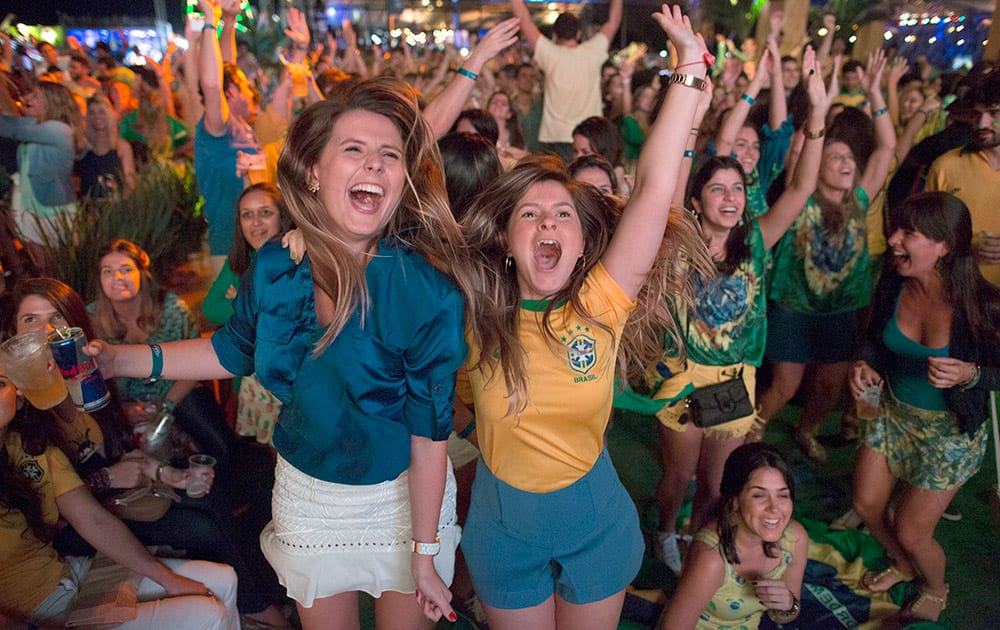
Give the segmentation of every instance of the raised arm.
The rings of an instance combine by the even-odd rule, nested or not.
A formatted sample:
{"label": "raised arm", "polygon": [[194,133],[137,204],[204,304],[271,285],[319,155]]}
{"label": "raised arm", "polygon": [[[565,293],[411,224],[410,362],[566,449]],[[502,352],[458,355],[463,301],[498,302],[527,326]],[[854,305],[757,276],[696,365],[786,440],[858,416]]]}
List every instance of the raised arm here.
{"label": "raised arm", "polygon": [[761,66],[761,70],[770,71],[769,125],[772,131],[777,131],[787,119],[787,104],[783,75],[782,71],[780,49],[776,37],[772,32],[767,41],[767,50],[770,54],[770,67]]}
{"label": "raised arm", "polygon": [[862,77],[862,86],[871,105],[875,134],[876,147],[869,159],[861,180],[860,186],[870,198],[874,198],[885,182],[894,154],[896,139],[893,127],[881,89],[881,77],[886,64],[884,51],[880,49],[870,54],[864,71],[858,70]]}
{"label": "raised arm", "polygon": [[225,132],[225,126],[229,119],[230,112],[223,88],[223,72],[220,45],[216,34],[218,21],[221,11],[218,0],[199,0],[199,4],[205,15],[205,25],[199,35],[198,71],[199,83],[202,92],[204,109],[203,121],[206,131],[213,136],[222,136]]}
{"label": "raised arm", "polygon": [[901,78],[909,70],[909,65],[906,59],[897,56],[894,60],[888,71],[886,90],[887,98],[887,106],[893,125],[901,125],[899,113],[899,98],[898,83]]}
{"label": "raised arm", "polygon": [[913,114],[907,123],[902,133],[897,139],[894,154],[898,165],[903,162],[913,145],[915,139],[930,117],[935,115],[941,107],[941,102],[935,92],[925,98],[923,106]]}
{"label": "raised arm", "polygon": [[802,66],[803,72],[803,81],[809,97],[809,115],[802,131],[804,135],[803,146],[790,181],[782,194],[765,214],[758,219],[766,249],[773,247],[788,229],[805,206],[810,195],[815,191],[822,154],[825,118],[831,101],[831,97],[823,84],[821,67],[815,54],[810,46],[804,53]]}
{"label": "raised arm", "polygon": [[677,47],[679,63],[671,80],[680,79],[685,82],[670,86],[655,123],[650,131],[639,158],[633,191],[609,247],[602,258],[605,268],[630,298],[636,296],[659,251],[669,212],[669,204],[674,194],[684,150],[701,94],[708,67],[706,60],[707,51],[704,40],[694,32],[688,19],[677,6],[664,5],[653,16]]}
{"label": "raised arm", "polygon": [[604,34],[610,46],[614,37],[617,32],[622,20],[623,6],[623,0],[611,0],[609,7],[609,17],[607,22],[601,26],[598,32]]}
{"label": "raised arm", "polygon": [[222,30],[219,36],[219,41],[221,58],[224,63],[236,63],[236,39],[235,35],[237,19],[241,9],[241,0],[221,0],[222,20]]}
{"label": "raised arm", "polygon": [[518,19],[522,36],[527,42],[533,51],[537,41],[542,34],[532,20],[530,13],[525,4],[524,0],[511,0],[511,7],[514,17]]}
{"label": "raised arm", "polygon": [[836,24],[836,16],[827,12],[822,18],[822,23],[827,32],[823,37],[816,55],[817,60],[822,68],[830,54],[832,50],[832,44],[835,38]]}
{"label": "raised arm", "polygon": [[464,73],[460,71],[451,80],[427,106],[424,111],[424,117],[433,130],[436,139],[446,134],[462,110],[472,91],[479,73],[483,70],[484,65],[504,49],[516,42],[519,23],[518,18],[509,18],[493,27],[481,39],[463,65]]}
{"label": "raised arm", "polygon": [[710,78],[706,76],[706,90],[702,92],[687,140],[672,202],[672,207],[685,208],[688,201],[685,197],[687,188],[687,184],[696,154],[696,147],[701,126],[704,118],[711,106],[714,86]]}
{"label": "raised arm", "polygon": [[769,75],[771,67],[771,52],[768,47],[764,52],[758,65],[758,69],[743,95],[731,108],[715,140],[717,155],[729,155],[740,130],[743,126],[757,97]]}

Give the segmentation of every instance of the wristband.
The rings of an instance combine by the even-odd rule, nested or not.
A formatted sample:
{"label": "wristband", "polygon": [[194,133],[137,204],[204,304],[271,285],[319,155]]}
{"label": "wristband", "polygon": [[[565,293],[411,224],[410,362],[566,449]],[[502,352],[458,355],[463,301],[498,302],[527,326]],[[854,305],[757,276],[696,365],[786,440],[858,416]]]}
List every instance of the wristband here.
{"label": "wristband", "polygon": [[803,129],[805,137],[808,139],[816,139],[823,138],[825,134],[825,128],[820,128],[819,130],[814,132]]}
{"label": "wristband", "polygon": [[203,26],[202,31],[203,33],[210,30],[214,32],[215,31],[217,31],[217,24],[210,24],[206,22]]}
{"label": "wristband", "polygon": [[463,67],[459,67],[456,72],[460,75],[468,78],[473,81],[477,81],[480,76],[476,73],[466,69]]}
{"label": "wristband", "polygon": [[685,158],[689,158],[693,159],[695,156],[695,151],[691,149],[686,149],[683,154],[684,159]]}
{"label": "wristband", "polygon": [[468,424],[468,425],[459,432],[457,434],[458,438],[467,439],[472,433],[476,428],[476,419],[474,415]]}
{"label": "wristband", "polygon": [[881,108],[876,110],[872,112],[872,118],[877,117],[885,114],[889,111],[888,110],[885,106]]}
{"label": "wristband", "polygon": [[440,552],[440,538],[436,535],[434,543],[421,542],[414,539],[412,540],[413,544],[412,552],[418,555],[435,556]]}
{"label": "wristband", "polygon": [[754,98],[744,93],[744,94],[741,95],[741,99],[747,103],[752,107],[755,103],[756,102]]}
{"label": "wristband", "polygon": [[157,344],[151,344],[150,346],[152,358],[152,369],[149,378],[151,381],[159,379],[162,373],[163,365],[163,355],[162,348]]}

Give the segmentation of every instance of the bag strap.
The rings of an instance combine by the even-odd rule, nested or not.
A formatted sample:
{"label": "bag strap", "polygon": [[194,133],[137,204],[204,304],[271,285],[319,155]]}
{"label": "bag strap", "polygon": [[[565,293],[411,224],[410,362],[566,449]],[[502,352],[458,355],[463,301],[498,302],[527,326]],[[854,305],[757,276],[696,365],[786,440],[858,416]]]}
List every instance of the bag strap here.
{"label": "bag strap", "polygon": [[989,392],[993,435],[995,448],[994,450],[996,461],[996,466],[998,481],[998,486],[1000,486],[1000,424],[998,424],[998,417],[996,396],[996,392]]}

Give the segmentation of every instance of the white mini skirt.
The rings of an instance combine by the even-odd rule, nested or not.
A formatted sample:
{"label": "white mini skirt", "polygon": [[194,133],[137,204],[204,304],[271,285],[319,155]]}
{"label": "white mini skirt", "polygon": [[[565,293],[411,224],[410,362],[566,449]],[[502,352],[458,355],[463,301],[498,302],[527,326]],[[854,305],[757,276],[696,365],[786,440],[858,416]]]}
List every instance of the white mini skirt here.
{"label": "white mini skirt", "polygon": [[[292,599],[306,607],[311,607],[314,600],[352,591],[364,591],[376,598],[386,591],[413,593],[416,587],[411,574],[412,534],[407,471],[395,479],[372,485],[345,485],[318,480],[298,470],[278,455],[272,503],[273,520],[263,529],[260,539],[263,552]],[[450,460],[438,526],[441,550],[434,560],[435,568],[444,582],[450,586],[454,572],[455,551],[462,535],[456,516],[456,485]]]}

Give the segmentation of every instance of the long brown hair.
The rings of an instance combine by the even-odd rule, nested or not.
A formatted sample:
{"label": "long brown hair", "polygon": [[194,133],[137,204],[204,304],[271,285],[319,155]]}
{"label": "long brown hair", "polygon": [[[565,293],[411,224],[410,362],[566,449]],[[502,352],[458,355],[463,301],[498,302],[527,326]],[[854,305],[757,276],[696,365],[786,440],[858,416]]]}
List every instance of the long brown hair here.
{"label": "long brown hair", "polygon": [[588,184],[571,181],[561,159],[551,156],[531,156],[521,161],[510,171],[503,174],[484,190],[463,219],[462,225],[470,250],[470,258],[477,262],[482,294],[475,308],[467,308],[471,329],[481,349],[479,357],[474,357],[474,369],[482,369],[490,380],[496,376],[499,363],[510,396],[509,413],[518,413],[527,405],[527,378],[525,353],[518,334],[518,321],[521,299],[516,270],[508,259],[505,235],[510,218],[521,198],[536,184],[547,181],[559,182],[570,193],[582,225],[584,249],[566,286],[547,298],[549,303],[541,318],[541,327],[554,344],[558,339],[551,322],[552,310],[567,300],[580,316],[598,328],[609,330],[608,326],[597,320],[581,305],[579,294],[587,274],[607,248],[617,212],[616,202]]}
{"label": "long brown hair", "polygon": [[312,180],[311,170],[319,161],[339,117],[348,111],[363,110],[384,116],[393,123],[403,140],[406,180],[401,199],[384,232],[373,239],[371,246],[381,237],[390,236],[419,253],[456,282],[465,294],[467,313],[474,302],[472,275],[462,247],[462,235],[450,211],[440,158],[432,131],[420,114],[416,91],[394,77],[378,77],[360,83],[348,92],[342,102],[322,101],[309,106],[291,126],[278,163],[279,185],[294,221],[302,233],[318,287],[332,299],[334,306],[333,319],[313,350],[318,355],[331,343],[357,308],[367,309],[369,299],[365,278],[365,263],[358,260],[340,237],[320,199],[306,188]]}
{"label": "long brown hair", "polygon": [[926,192],[910,197],[889,212],[890,234],[897,229],[916,231],[933,241],[946,243],[950,251],[939,260],[937,267],[942,279],[946,301],[967,320],[973,339],[978,346],[1000,343],[1000,289],[983,277],[976,260],[972,245],[972,224],[970,212],[962,200],[947,192]]}
{"label": "long brown hair", "polygon": [[[138,289],[138,297],[140,301],[140,313],[136,323],[139,329],[149,334],[155,332],[159,326],[164,306],[165,292],[151,273],[149,255],[141,247],[125,239],[115,238],[100,248],[98,255],[99,260],[112,253],[119,253],[125,255],[134,262],[140,273],[140,285]],[[94,315],[92,319],[97,336],[104,339],[123,340],[127,333],[127,325],[116,314],[112,303],[101,289],[97,293],[94,305]],[[97,268],[98,284],[100,288],[100,269]]]}

